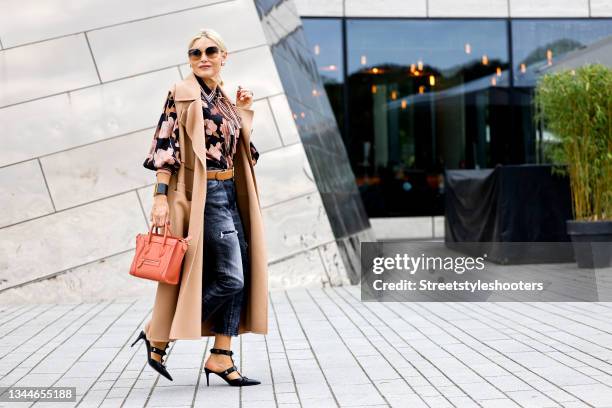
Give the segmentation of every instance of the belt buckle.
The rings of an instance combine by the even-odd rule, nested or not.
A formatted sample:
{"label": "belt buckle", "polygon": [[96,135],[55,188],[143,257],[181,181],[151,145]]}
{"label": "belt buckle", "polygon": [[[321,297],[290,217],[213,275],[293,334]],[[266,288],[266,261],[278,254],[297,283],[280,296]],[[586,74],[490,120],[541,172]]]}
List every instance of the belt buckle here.
{"label": "belt buckle", "polygon": [[[227,169],[225,170],[216,170],[214,173],[214,179],[217,180],[224,180],[218,177],[220,177],[220,174],[227,174],[227,172],[231,169]],[[234,167],[232,167],[231,170],[231,177],[233,178],[235,173],[234,171]]]}

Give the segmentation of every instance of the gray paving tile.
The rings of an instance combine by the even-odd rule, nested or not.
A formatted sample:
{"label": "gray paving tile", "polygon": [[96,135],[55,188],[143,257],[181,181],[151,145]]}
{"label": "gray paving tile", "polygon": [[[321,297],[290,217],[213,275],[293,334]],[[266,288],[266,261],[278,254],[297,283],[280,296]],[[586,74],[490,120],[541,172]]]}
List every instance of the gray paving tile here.
{"label": "gray paving tile", "polygon": [[200,370],[210,344],[206,340],[173,343],[167,362],[175,382],[163,379],[147,365],[142,347],[133,349],[128,345],[150,313],[150,299],[124,303],[34,305],[30,307],[0,305],[0,337],[4,341],[0,353],[0,385],[72,385],[78,387],[79,407],[206,406],[231,407],[432,407],[612,407],[612,350],[606,341],[610,335],[606,319],[612,317],[612,304],[525,304],[515,308],[497,304],[366,304],[360,302],[358,287],[349,287],[325,289],[305,288],[270,292],[270,330],[266,336],[247,334],[239,337],[234,344],[236,364],[244,374],[262,381],[260,386],[241,389],[229,387],[217,377],[211,378],[211,386],[207,388]]}

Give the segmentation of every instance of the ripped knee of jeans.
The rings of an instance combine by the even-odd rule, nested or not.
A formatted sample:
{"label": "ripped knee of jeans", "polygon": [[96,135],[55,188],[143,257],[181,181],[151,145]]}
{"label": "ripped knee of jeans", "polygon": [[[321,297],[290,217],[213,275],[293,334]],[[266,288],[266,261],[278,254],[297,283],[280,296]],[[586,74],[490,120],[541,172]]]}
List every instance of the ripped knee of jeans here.
{"label": "ripped knee of jeans", "polygon": [[234,229],[235,230],[220,231],[220,238],[222,238],[228,235],[233,233],[237,233],[238,232]]}

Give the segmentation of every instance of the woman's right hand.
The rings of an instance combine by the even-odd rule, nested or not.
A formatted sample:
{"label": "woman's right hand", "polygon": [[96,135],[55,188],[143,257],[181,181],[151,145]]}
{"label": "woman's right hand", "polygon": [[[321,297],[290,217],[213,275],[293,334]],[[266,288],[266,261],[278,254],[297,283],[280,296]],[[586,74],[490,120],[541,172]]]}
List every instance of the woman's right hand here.
{"label": "woman's right hand", "polygon": [[151,211],[150,220],[155,226],[162,227],[166,225],[166,222],[170,223],[169,218],[169,207],[166,195],[162,194],[157,194],[154,198],[153,206]]}

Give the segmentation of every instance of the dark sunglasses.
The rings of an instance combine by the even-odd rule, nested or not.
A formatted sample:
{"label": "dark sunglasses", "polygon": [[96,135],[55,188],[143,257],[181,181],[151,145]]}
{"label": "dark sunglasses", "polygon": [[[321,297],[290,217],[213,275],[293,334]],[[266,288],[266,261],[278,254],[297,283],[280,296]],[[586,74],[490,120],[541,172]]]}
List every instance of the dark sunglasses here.
{"label": "dark sunglasses", "polygon": [[[220,52],[219,47],[215,46],[208,46],[204,51],[204,52],[208,58],[214,58],[218,56],[219,52]],[[192,59],[197,59],[199,60],[202,56],[202,50],[197,48],[193,48],[188,51],[188,56]]]}

